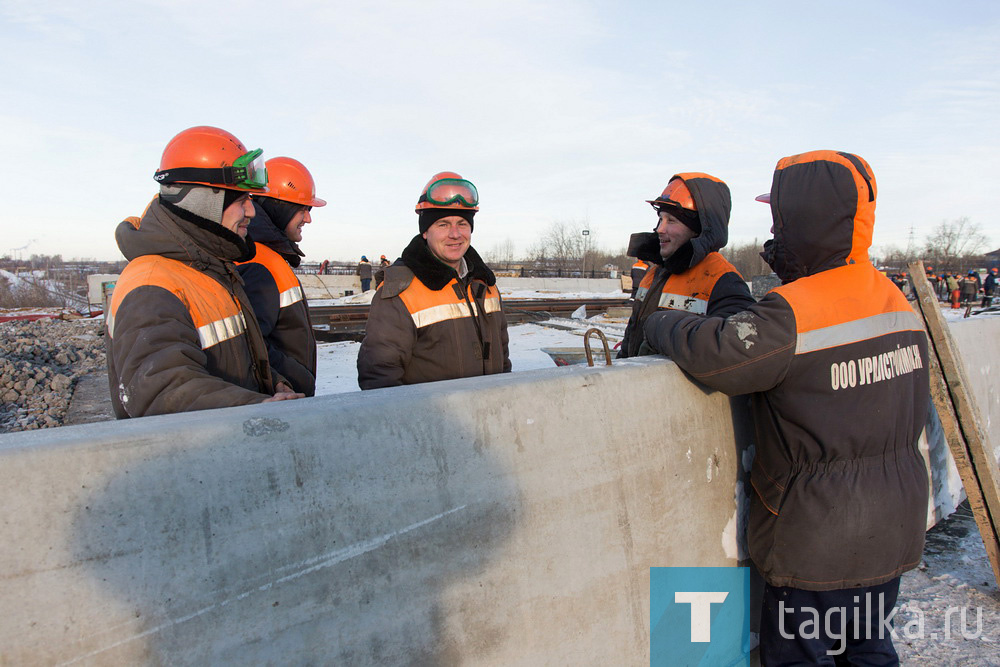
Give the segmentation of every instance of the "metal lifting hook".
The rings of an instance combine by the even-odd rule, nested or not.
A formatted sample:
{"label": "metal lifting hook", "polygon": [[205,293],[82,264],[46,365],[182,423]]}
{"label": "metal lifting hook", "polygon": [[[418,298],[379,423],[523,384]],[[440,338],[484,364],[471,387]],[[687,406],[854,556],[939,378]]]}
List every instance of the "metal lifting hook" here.
{"label": "metal lifting hook", "polygon": [[591,334],[596,334],[601,340],[603,344],[606,362],[606,366],[612,366],[612,359],[608,343],[604,333],[599,328],[589,328],[584,335],[584,344],[588,365],[593,368],[594,364],[593,355],[590,345],[590,338]]}

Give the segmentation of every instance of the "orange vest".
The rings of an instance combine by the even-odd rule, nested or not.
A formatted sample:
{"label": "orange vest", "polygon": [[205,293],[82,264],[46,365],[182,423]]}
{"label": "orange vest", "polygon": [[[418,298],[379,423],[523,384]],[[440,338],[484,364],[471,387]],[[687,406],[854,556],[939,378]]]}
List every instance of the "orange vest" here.
{"label": "orange vest", "polygon": [[272,249],[260,243],[255,243],[256,253],[254,259],[247,262],[242,262],[238,264],[257,263],[263,265],[269,272],[275,281],[279,292],[279,308],[285,308],[303,300],[304,296],[301,285],[288,263],[281,255]]}
{"label": "orange vest", "polygon": [[145,255],[132,260],[126,267],[116,283],[106,324],[109,337],[114,337],[114,323],[118,308],[128,293],[137,288],[148,285],[155,285],[171,292],[184,303],[193,321],[198,334],[202,349],[207,349],[219,343],[244,334],[246,330],[246,322],[240,305],[225,288],[212,278],[181,262],[156,255]]}
{"label": "orange vest", "polygon": [[[715,285],[719,278],[726,273],[735,272],[735,268],[718,252],[711,252],[696,267],[677,274],[670,275],[664,285],[656,308],[682,310],[702,315],[707,313],[708,302]],[[647,271],[635,295],[636,301],[643,302],[655,278],[656,271]]]}
{"label": "orange vest", "polygon": [[[472,281],[467,289],[469,300],[468,304],[455,288],[458,283],[457,279],[453,279],[441,290],[431,290],[419,280],[413,279],[410,284],[399,296],[412,318],[417,329],[441,322],[479,315],[477,306],[470,289],[478,283]],[[499,290],[495,286],[487,287],[482,299],[484,312],[490,314],[501,310]]]}

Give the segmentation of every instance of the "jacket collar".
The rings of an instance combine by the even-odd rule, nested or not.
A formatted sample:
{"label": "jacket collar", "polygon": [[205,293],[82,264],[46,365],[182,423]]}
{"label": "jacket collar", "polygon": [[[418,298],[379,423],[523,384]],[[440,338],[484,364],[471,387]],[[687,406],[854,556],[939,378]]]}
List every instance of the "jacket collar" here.
{"label": "jacket collar", "polygon": [[[425,239],[418,233],[403,251],[401,257],[397,262],[406,266],[426,286],[432,290],[439,290],[443,288],[453,279],[459,279],[456,271],[436,258],[428,248]],[[495,275],[487,266],[471,245],[464,256],[469,271],[464,281],[479,280],[490,286],[495,285],[496,281]]]}

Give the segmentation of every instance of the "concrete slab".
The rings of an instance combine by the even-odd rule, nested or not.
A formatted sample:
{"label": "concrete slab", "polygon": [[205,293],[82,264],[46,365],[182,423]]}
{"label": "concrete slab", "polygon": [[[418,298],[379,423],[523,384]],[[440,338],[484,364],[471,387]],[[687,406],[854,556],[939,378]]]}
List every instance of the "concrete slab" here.
{"label": "concrete slab", "polygon": [[[669,361],[649,357],[604,368],[570,367],[221,410],[61,428],[0,436],[0,523],[5,531],[0,546],[0,664],[367,664],[428,663],[499,664],[645,664],[648,660],[649,567],[654,566],[735,566],[745,558],[746,478],[754,447],[745,398],[731,399],[693,383]],[[959,339],[994,444],[1000,407],[989,371],[1000,360],[1000,320],[973,324]],[[929,450],[939,514],[957,500],[947,472],[948,457],[932,434]]]}

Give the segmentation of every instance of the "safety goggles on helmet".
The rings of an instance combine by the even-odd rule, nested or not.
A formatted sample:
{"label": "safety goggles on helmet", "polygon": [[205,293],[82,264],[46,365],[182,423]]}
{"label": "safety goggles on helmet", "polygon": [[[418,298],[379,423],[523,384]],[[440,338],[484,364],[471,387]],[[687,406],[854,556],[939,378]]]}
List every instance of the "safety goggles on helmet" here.
{"label": "safety goggles on helmet", "polygon": [[158,171],[154,175],[154,180],[162,184],[179,183],[202,183],[212,185],[229,186],[241,189],[258,190],[267,187],[267,172],[262,157],[263,149],[257,149],[244,154],[233,161],[233,165],[216,168],[182,167]]}
{"label": "safety goggles on helmet", "polygon": [[428,187],[426,192],[419,198],[418,203],[425,202],[439,206],[448,206],[458,204],[471,209],[479,205],[478,192],[474,184],[467,180],[451,178],[444,178],[434,182]]}

